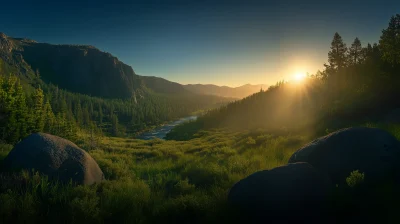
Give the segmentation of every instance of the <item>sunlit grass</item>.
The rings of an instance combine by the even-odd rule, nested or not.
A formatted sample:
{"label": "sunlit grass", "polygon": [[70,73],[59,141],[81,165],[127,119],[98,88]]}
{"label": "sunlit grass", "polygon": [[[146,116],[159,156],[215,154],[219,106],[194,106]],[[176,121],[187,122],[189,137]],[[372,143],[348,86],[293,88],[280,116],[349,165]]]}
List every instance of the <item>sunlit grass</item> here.
{"label": "sunlit grass", "polygon": [[[290,135],[278,136],[262,131],[237,133],[216,130],[205,133],[201,137],[186,141],[141,140],[107,137],[99,138],[95,149],[89,151],[103,171],[107,180],[98,185],[75,187],[49,183],[46,178],[38,175],[31,176],[25,172],[20,178],[2,177],[0,187],[0,211],[4,222],[16,221],[21,222],[38,222],[60,220],[65,223],[81,222],[96,223],[101,222],[130,223],[207,223],[224,222],[232,216],[226,204],[226,199],[230,188],[239,180],[257,171],[269,169],[286,164],[293,152],[310,141],[310,137],[298,135]],[[400,139],[400,126],[390,126],[387,130]],[[2,150],[4,155],[12,148],[8,145],[2,145]],[[366,124],[370,126],[383,126],[380,124]]]}

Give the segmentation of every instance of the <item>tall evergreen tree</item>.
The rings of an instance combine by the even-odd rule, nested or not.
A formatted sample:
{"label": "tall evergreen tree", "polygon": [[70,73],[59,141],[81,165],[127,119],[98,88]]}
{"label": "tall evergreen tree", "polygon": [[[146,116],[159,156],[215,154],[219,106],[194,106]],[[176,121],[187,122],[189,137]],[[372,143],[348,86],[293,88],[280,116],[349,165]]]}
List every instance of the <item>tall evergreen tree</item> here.
{"label": "tall evergreen tree", "polygon": [[361,44],[361,42],[357,36],[349,49],[349,63],[353,65],[360,64],[363,58],[363,50]]}
{"label": "tall evergreen tree", "polygon": [[19,138],[21,138],[25,137],[28,133],[28,126],[26,121],[28,120],[28,108],[26,104],[26,98],[19,80],[18,79],[18,83],[16,85],[15,105],[15,114],[19,128]]}
{"label": "tall evergreen tree", "polygon": [[101,104],[99,102],[98,107],[98,112],[99,116],[98,120],[100,125],[102,124],[103,120],[103,112]]}
{"label": "tall evergreen tree", "polygon": [[50,104],[49,101],[50,100],[47,100],[44,106],[44,113],[43,113],[45,118],[44,131],[44,132],[48,133],[52,133],[54,130],[55,121],[55,117]]}
{"label": "tall evergreen tree", "polygon": [[33,132],[39,132],[43,131],[44,125],[43,106],[44,97],[42,89],[39,86],[34,92],[32,98],[33,98],[33,102],[32,113],[31,112],[32,119],[31,119],[33,122],[31,126],[32,129],[30,130]]}
{"label": "tall evergreen tree", "polygon": [[343,41],[341,36],[336,32],[331,43],[331,49],[328,54],[328,59],[329,65],[324,65],[328,68],[334,70],[339,70],[344,67],[346,66],[347,50],[346,44]]}
{"label": "tall evergreen tree", "polygon": [[400,64],[400,14],[396,14],[395,16],[391,17],[388,28],[382,31],[382,34],[379,41],[382,54],[382,58],[383,60],[392,64]]}
{"label": "tall evergreen tree", "polygon": [[111,118],[112,128],[111,126],[112,130],[111,131],[114,136],[118,136],[119,131],[118,128],[118,116],[115,114],[111,114]]}

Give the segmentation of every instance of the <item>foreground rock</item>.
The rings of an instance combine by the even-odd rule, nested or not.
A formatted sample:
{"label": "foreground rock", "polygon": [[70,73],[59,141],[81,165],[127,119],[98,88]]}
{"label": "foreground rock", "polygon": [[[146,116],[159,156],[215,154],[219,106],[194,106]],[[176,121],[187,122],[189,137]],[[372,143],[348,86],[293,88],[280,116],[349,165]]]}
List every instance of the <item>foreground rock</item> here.
{"label": "foreground rock", "polygon": [[103,173],[94,159],[86,152],[70,141],[53,135],[41,133],[37,133],[29,136],[16,145],[4,160],[3,165],[3,169],[6,171],[15,171],[23,169],[30,170],[34,169],[34,170],[49,176],[51,178],[56,178],[63,182],[68,182],[72,179],[73,182],[77,184],[91,184],[101,182],[104,178]]}
{"label": "foreground rock", "polygon": [[248,222],[257,222],[265,223],[277,221],[281,223],[286,223],[283,221],[305,221],[309,222],[322,219],[327,209],[332,184],[329,178],[315,169],[309,163],[294,163],[268,170],[260,171],[253,174],[235,184],[231,189],[229,193],[228,199],[230,203],[244,213],[244,216],[248,217]]}
{"label": "foreground rock", "polygon": [[387,132],[383,130],[375,128],[369,128],[359,127],[357,128],[349,128],[340,130],[315,140],[293,154],[289,160],[289,163],[302,162],[306,162],[323,172],[328,173],[332,181],[337,184],[344,183],[346,179],[352,171],[357,170],[365,174],[365,182],[372,183],[392,174],[398,165],[400,152],[400,145],[396,138]]}
{"label": "foreground rock", "polygon": [[396,108],[398,109],[395,109],[391,111],[385,116],[384,121],[387,124],[400,124],[400,108]]}

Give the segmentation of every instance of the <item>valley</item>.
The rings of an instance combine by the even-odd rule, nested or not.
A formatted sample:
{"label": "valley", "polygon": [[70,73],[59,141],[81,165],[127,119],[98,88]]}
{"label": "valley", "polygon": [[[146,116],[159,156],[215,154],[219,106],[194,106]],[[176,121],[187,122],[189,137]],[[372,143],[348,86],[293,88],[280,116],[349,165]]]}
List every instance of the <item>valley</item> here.
{"label": "valley", "polygon": [[[400,175],[400,87],[400,14],[395,14],[381,32],[378,43],[362,43],[357,36],[348,46],[337,31],[332,37],[323,69],[312,74],[297,72],[292,80],[279,80],[273,85],[259,84],[234,87],[200,84],[181,84],[161,77],[140,75],[130,66],[111,54],[90,45],[40,43],[34,40],[12,37],[0,32],[0,223],[273,223],[399,223]],[[198,59],[211,68],[213,60]],[[235,79],[229,68],[227,77]],[[180,64],[182,71],[191,65]],[[247,66],[256,64],[246,60]]]}
{"label": "valley", "polygon": [[175,121],[162,125],[161,126],[147,132],[143,133],[136,137],[139,139],[146,140],[147,140],[155,138],[164,139],[169,132],[176,126],[185,123],[183,122],[188,122],[193,121],[197,119],[197,116],[188,116],[190,117],[185,117]]}

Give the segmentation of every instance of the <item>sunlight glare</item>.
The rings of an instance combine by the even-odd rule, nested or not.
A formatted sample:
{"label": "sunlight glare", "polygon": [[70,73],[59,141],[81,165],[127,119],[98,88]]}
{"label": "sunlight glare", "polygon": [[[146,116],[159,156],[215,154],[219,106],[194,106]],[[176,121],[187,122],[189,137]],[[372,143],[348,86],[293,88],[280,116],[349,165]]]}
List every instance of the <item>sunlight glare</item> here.
{"label": "sunlight glare", "polygon": [[294,76],[294,80],[298,82],[303,81],[306,76],[306,74],[302,72],[297,72]]}

